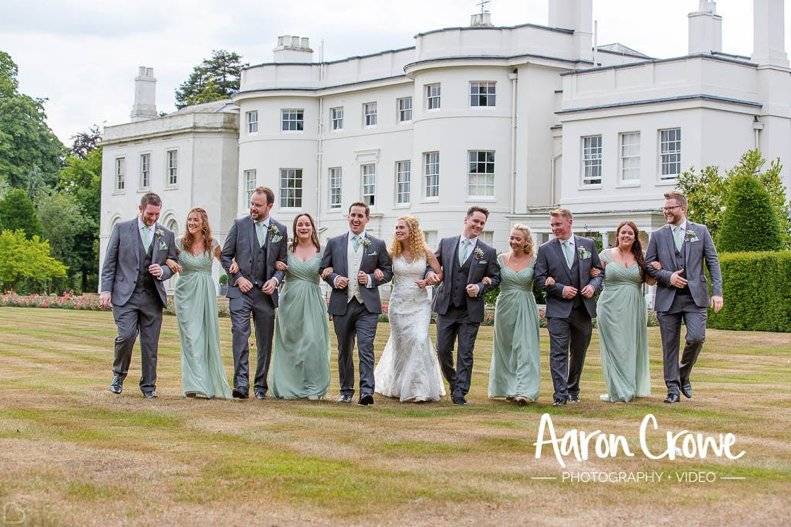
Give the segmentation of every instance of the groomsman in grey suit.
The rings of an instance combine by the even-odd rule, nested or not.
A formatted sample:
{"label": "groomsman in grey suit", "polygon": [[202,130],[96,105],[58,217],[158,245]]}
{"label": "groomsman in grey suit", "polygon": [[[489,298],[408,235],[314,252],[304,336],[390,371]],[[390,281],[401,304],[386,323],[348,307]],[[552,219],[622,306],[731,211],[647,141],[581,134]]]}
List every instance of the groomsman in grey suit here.
{"label": "groomsman in grey suit", "polygon": [[174,233],[157,223],[161,209],[161,198],[153,192],[142,195],[137,218],[116,224],[113,228],[108,245],[101,273],[100,306],[111,307],[118,332],[115,340],[113,370],[113,378],[109,388],[112,393],[120,394],[130,365],[133,347],[139,332],[142,358],[140,388],[145,397],[151,399],[156,398],[156,371],[158,344],[162,319],[162,311],[167,302],[167,294],[161,281],[169,279],[172,273],[165,263],[166,258],[177,259]]}
{"label": "groomsman in grey suit", "polygon": [[224,243],[220,262],[230,277],[227,295],[232,327],[232,343],[234,362],[233,398],[248,399],[249,375],[249,339],[251,332],[250,321],[251,315],[255,325],[257,360],[254,381],[254,396],[260,400],[265,399],[268,387],[267,380],[274,330],[275,311],[278,305],[278,288],[285,274],[275,268],[275,262],[287,262],[287,233],[285,225],[272,218],[270,214],[275,198],[273,191],[267,187],[257,187],[251,195],[249,216],[235,220]]}
{"label": "groomsman in grey suit", "polygon": [[[710,234],[705,225],[694,223],[686,219],[687,203],[686,197],[678,192],[664,193],[665,201],[662,210],[668,223],[650,236],[645,262],[645,271],[657,280],[655,303],[662,341],[665,383],[669,392],[664,402],[671,404],[680,401],[679,391],[687,398],[692,398],[690,375],[704,343],[708,306],[718,312],[723,305],[721,272],[717,253]],[[686,329],[685,346],[679,365],[680,327],[683,319]],[[713,292],[710,300],[704,269],[704,262],[711,276]],[[660,269],[654,267],[653,262],[659,262]]]}
{"label": "groomsman in grey suit", "polygon": [[[356,336],[358,349],[360,377],[360,397],[357,404],[369,405],[374,403],[374,356],[373,345],[379,315],[382,311],[378,287],[392,279],[392,264],[385,242],[372,236],[364,230],[369,220],[370,209],[365,203],[355,202],[349,207],[348,216],[349,232],[328,240],[321,263],[322,276],[332,288],[328,310],[332,317],[338,344],[338,362],[340,382],[339,402],[351,403],[354,392],[354,376],[353,351]],[[332,268],[332,272],[322,272],[328,268]]]}
{"label": "groomsman in grey suit", "polygon": [[[553,404],[557,406],[579,402],[580,380],[585,357],[592,333],[592,318],[596,316],[596,302],[594,295],[601,287],[603,276],[591,277],[591,269],[603,270],[593,239],[573,235],[572,231],[573,215],[568,209],[560,208],[550,212],[550,226],[555,238],[543,244],[538,250],[535,268],[535,275],[538,286],[546,291],[546,316],[550,339],[550,369],[554,387]],[[554,280],[554,284],[547,286],[546,281],[550,277]]]}
{"label": "groomsman in grey suit", "polygon": [[[438,315],[436,349],[443,374],[449,385],[452,402],[458,405],[466,405],[466,396],[470,388],[473,365],[473,355],[475,342],[480,325],[484,317],[484,293],[498,286],[501,279],[495,250],[479,239],[490,212],[482,207],[473,206],[468,209],[462,235],[442,239],[435,254],[443,270],[442,284],[435,292],[434,308]],[[428,269],[426,276],[427,282],[433,285],[439,283],[437,275]],[[457,361],[454,368],[453,349],[458,337]]]}

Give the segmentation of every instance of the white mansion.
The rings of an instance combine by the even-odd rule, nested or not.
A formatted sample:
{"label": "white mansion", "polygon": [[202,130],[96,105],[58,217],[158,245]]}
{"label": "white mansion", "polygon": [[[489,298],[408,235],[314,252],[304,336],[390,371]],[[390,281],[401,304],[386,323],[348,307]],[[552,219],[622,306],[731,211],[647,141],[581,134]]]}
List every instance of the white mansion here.
{"label": "white mansion", "polygon": [[[249,192],[259,184],[272,187],[278,198],[272,214],[289,226],[295,213],[308,210],[316,217],[325,237],[346,230],[345,213],[349,203],[361,199],[372,206],[371,232],[389,240],[396,217],[409,213],[419,217],[430,244],[460,231],[464,211],[473,203],[488,207],[491,214],[484,237],[504,249],[511,223],[528,223],[539,242],[549,239],[547,209],[561,205],[574,211],[576,232],[601,233],[611,244],[616,223],[628,217],[648,233],[664,223],[659,210],[664,192],[672,188],[679,173],[691,167],[734,165],[745,150],[759,146],[767,158],[791,159],[791,73],[784,47],[784,0],[754,0],[754,49],[751,57],[722,53],[721,20],[714,1],[699,1],[698,10],[689,14],[689,55],[656,60],[620,44],[593,46],[592,0],[549,0],[548,26],[530,24],[502,27],[490,25],[488,15],[474,15],[471,26],[439,29],[415,35],[414,46],[326,62],[315,62],[307,37],[279,36],[273,61],[247,67],[242,74],[240,91],[229,101],[197,105],[158,118],[155,105],[153,69],[140,67],[131,122],[104,129],[101,243],[103,252],[114,222],[134,215],[141,193],[154,190],[164,198],[162,222],[176,231],[183,230],[187,211],[196,205],[207,209],[215,234],[222,240],[235,217],[246,214]],[[790,188],[788,168],[783,177]]]}

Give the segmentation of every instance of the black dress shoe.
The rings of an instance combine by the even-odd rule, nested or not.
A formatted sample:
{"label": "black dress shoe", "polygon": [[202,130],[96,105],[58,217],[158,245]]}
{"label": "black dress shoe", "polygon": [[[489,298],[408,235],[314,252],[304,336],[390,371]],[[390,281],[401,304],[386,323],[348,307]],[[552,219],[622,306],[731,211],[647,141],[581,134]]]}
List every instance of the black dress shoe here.
{"label": "black dress shoe", "polygon": [[235,388],[234,390],[233,388],[232,394],[233,398],[242,399],[247,399],[248,397],[248,393],[246,389],[239,389]]}
{"label": "black dress shoe", "polygon": [[350,394],[340,394],[337,400],[337,402],[347,404],[352,402],[352,395]]}
{"label": "black dress shoe", "polygon": [[692,397],[692,389],[691,384],[688,380],[686,381],[682,381],[682,383],[680,389],[681,392],[686,398],[691,399]]}
{"label": "black dress shoe", "polygon": [[155,391],[144,392],[143,394],[146,399],[156,399],[158,396],[157,392],[154,390]]}
{"label": "black dress shoe", "polygon": [[362,395],[359,400],[358,403],[359,405],[364,406],[370,405],[374,404],[374,400],[373,395],[369,394],[365,395]]}
{"label": "black dress shoe", "polygon": [[123,390],[123,380],[116,374],[113,378],[111,383],[108,388],[109,391],[115,394],[121,394]]}
{"label": "black dress shoe", "polygon": [[558,399],[553,402],[553,406],[557,407],[566,405],[568,401],[565,399]]}
{"label": "black dress shoe", "polygon": [[579,403],[580,401],[579,395],[569,395],[569,397],[568,402],[574,404]]}
{"label": "black dress shoe", "polygon": [[668,393],[666,398],[664,399],[664,403],[672,404],[673,403],[677,403],[681,400],[678,393]]}
{"label": "black dress shoe", "polygon": [[467,404],[466,400],[463,396],[459,395],[460,396],[453,396],[452,399],[453,404],[458,405],[463,405]]}
{"label": "black dress shoe", "polygon": [[258,400],[264,400],[266,397],[266,391],[262,390],[256,390],[255,393],[255,398]]}

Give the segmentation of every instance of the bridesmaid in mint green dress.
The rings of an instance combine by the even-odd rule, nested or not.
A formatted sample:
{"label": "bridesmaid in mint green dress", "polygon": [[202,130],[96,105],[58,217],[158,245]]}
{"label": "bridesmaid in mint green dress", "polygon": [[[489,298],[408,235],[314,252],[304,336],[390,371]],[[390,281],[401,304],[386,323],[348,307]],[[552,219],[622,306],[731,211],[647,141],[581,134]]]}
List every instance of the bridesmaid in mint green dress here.
{"label": "bridesmaid in mint green dress", "polygon": [[284,290],[281,294],[275,327],[274,350],[271,361],[269,385],[275,398],[317,400],[324,397],[329,386],[330,374],[329,332],[325,302],[319,286],[319,268],[321,260],[321,252],[314,220],[309,214],[303,213],[294,218],[292,243],[288,255]]}
{"label": "bridesmaid in mint green dress", "polygon": [[[198,397],[231,399],[231,392],[220,355],[220,344],[218,323],[217,292],[212,275],[212,262],[219,254],[219,245],[212,239],[207,215],[204,209],[194,207],[187,216],[187,231],[179,243],[179,261],[177,267],[180,273],[175,289],[175,303],[181,343],[182,393],[188,397]],[[173,262],[169,260],[168,265],[172,267]]]}
{"label": "bridesmaid in mint green dress", "polygon": [[525,225],[514,225],[508,241],[512,250],[497,257],[501,272],[500,291],[496,302],[494,322],[494,341],[490,372],[488,393],[490,398],[503,397],[520,405],[537,400],[539,390],[539,366],[540,362],[539,345],[539,319],[533,288],[535,258],[530,230]]}
{"label": "bridesmaid in mint green dress", "polygon": [[602,251],[600,258],[605,267],[604,287],[597,304],[597,324],[599,333],[603,374],[608,393],[601,396],[602,400],[614,402],[627,402],[637,397],[650,396],[650,384],[646,308],[642,285],[645,279],[643,270],[644,260],[637,227],[633,222],[621,222],[616,231],[617,247]]}

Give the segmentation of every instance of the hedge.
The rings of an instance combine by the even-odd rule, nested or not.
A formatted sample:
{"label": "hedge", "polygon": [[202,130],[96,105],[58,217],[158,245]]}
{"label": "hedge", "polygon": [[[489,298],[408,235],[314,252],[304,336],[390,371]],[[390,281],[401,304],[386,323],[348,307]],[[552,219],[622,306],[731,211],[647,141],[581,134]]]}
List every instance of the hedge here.
{"label": "hedge", "polygon": [[791,332],[791,251],[780,251],[776,252],[750,252],[726,253],[719,255],[723,278],[723,287],[724,307],[719,314],[709,310],[709,327],[721,329],[763,331]]}

